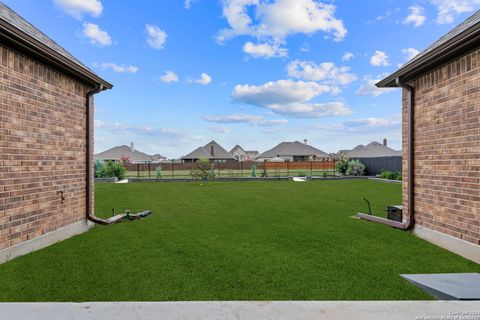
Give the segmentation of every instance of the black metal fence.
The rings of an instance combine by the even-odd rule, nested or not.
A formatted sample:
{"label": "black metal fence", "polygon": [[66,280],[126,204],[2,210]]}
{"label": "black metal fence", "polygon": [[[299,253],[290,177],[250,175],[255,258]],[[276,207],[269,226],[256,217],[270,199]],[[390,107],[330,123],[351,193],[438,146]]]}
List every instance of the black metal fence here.
{"label": "black metal fence", "polygon": [[373,176],[381,173],[382,170],[398,171],[402,172],[402,156],[389,156],[387,157],[382,157],[360,158],[355,157],[350,159],[357,159],[362,162],[366,166],[366,170],[365,175]]}

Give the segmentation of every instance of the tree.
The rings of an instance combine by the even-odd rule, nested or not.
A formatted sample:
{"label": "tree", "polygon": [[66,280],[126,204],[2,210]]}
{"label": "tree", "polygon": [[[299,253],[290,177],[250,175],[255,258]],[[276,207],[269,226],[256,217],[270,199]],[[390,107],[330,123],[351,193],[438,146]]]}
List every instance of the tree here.
{"label": "tree", "polygon": [[212,165],[209,160],[210,159],[203,158],[198,160],[197,160],[194,167],[190,172],[191,177],[196,180],[207,181],[210,179],[215,177],[214,168],[213,170]]}

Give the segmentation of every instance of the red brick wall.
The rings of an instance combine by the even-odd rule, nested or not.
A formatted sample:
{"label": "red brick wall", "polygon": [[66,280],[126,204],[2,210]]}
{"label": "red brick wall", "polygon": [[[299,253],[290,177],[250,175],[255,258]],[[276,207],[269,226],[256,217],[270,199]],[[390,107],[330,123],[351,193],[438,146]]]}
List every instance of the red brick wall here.
{"label": "red brick wall", "polygon": [[[88,88],[79,81],[26,57],[4,46],[0,46],[0,249],[5,248],[79,221],[85,220],[86,171],[85,164],[86,136],[86,121],[85,98]],[[58,191],[64,191],[65,201],[61,204],[61,197]]]}
{"label": "red brick wall", "polygon": [[[480,48],[423,75],[410,83],[415,89],[414,151],[415,155],[414,165],[415,219],[419,225],[480,245],[480,78]],[[404,207],[407,208],[407,158],[408,153],[406,135],[406,91],[403,93],[403,171]]]}

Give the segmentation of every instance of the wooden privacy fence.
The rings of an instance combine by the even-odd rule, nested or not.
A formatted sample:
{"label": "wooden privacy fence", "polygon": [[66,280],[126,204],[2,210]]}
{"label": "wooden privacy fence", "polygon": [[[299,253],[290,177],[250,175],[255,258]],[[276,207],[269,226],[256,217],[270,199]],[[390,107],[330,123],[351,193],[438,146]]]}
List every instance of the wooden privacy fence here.
{"label": "wooden privacy fence", "polygon": [[[251,176],[253,167],[255,164],[256,172],[256,176],[289,176],[302,174],[311,176],[316,175],[320,175],[324,172],[335,172],[335,160],[324,160],[322,161],[299,161],[277,162],[270,162],[266,161],[260,162],[249,161],[239,162],[235,161],[225,162],[220,162],[212,161],[211,165],[217,177],[244,177]],[[162,177],[176,178],[182,178],[189,177],[191,170],[197,165],[193,163],[163,162],[165,163],[149,163],[127,164],[126,167],[128,173],[127,175],[131,177],[156,177],[156,169],[160,166]]]}

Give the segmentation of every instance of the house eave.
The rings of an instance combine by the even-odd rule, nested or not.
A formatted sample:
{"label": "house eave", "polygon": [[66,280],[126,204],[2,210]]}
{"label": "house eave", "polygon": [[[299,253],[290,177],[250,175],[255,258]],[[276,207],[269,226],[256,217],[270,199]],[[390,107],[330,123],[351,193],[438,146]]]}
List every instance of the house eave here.
{"label": "house eave", "polygon": [[52,49],[41,42],[25,33],[3,20],[0,20],[0,38],[3,43],[7,43],[13,48],[46,64],[62,71],[94,87],[98,86],[100,83],[106,89],[110,89],[114,86],[91,71]]}
{"label": "house eave", "polygon": [[472,49],[480,45],[480,24],[476,24],[436,48],[424,55],[408,63],[398,70],[384,79],[375,84],[380,88],[397,87],[395,82],[397,78],[401,78],[405,82],[411,81],[426,72],[437,67],[456,56],[462,53]]}

